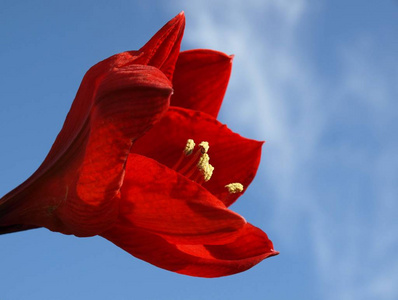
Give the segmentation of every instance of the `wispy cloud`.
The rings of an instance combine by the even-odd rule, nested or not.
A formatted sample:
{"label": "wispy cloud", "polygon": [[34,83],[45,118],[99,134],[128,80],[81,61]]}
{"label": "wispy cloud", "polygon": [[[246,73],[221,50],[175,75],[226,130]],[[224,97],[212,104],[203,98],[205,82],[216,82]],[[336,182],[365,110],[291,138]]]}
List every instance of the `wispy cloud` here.
{"label": "wispy cloud", "polygon": [[[340,140],[338,147],[332,147],[330,154],[339,155],[339,160],[344,171],[351,172],[345,178],[350,181],[350,198],[346,199],[346,211],[342,215],[342,223],[335,214],[328,218],[324,230],[338,226],[337,230],[324,244],[330,249],[337,249],[336,245],[345,246],[341,250],[344,255],[337,251],[330,253],[327,264],[320,267],[325,275],[331,269],[335,270],[333,281],[339,283],[337,291],[342,295],[340,299],[397,299],[398,291],[394,282],[398,282],[398,255],[395,250],[398,245],[398,238],[395,233],[398,228],[398,221],[394,213],[398,210],[396,199],[398,192],[398,159],[395,154],[398,150],[398,141],[392,137],[397,128],[395,124],[398,114],[396,101],[398,93],[395,83],[398,78],[397,64],[391,61],[392,53],[385,53],[383,47],[379,48],[375,41],[364,35],[359,34],[350,45],[343,46],[340,50],[343,70],[341,79],[331,98],[336,106],[348,107],[349,117],[340,114],[342,125],[346,127],[346,137]],[[332,120],[338,118],[339,110],[335,109],[327,115]],[[319,232],[313,236],[320,240],[324,239],[324,232]],[[336,291],[336,287],[329,286],[330,289]],[[320,264],[325,260],[319,259]]]}
{"label": "wispy cloud", "polygon": [[[276,197],[272,200],[274,229],[279,231],[278,241],[287,249],[295,247],[303,235],[309,236],[309,252],[314,254],[314,262],[321,279],[322,290],[325,299],[394,299],[398,297],[398,289],[394,286],[398,279],[398,265],[387,261],[398,261],[398,256],[394,251],[398,244],[398,239],[394,233],[398,228],[395,213],[398,209],[396,201],[398,176],[397,142],[392,141],[392,129],[397,118],[397,64],[381,51],[370,37],[358,35],[350,45],[335,46],[341,69],[340,79],[333,78],[333,86],[306,54],[306,45],[302,41],[302,26],[312,22],[308,16],[312,12],[308,1],[234,1],[204,1],[187,4],[188,28],[188,44],[193,47],[208,47],[236,54],[233,74],[226,99],[238,114],[221,114],[222,119],[247,136],[268,140],[259,174]],[[301,225],[304,219],[307,226]]]}
{"label": "wispy cloud", "polygon": [[[186,38],[192,47],[207,47],[227,52],[232,50],[235,55],[233,74],[226,98],[228,102],[224,107],[233,107],[236,113],[221,114],[221,118],[240,132],[250,137],[267,140],[263,164],[260,168],[261,173],[279,195],[276,205],[275,219],[284,219],[293,222],[299,215],[294,212],[308,209],[303,204],[304,199],[298,200],[296,196],[292,199],[291,192],[297,188],[297,173],[304,179],[302,168],[311,157],[315,144],[322,129],[322,122],[317,105],[318,93],[307,67],[295,52],[299,52],[296,46],[295,32],[306,9],[306,1],[295,1],[294,5],[286,1],[238,1],[231,1],[226,6],[225,1],[210,1],[194,2],[187,12],[188,21]],[[282,227],[278,226],[282,232],[281,236],[292,236],[291,231],[295,224],[287,224]],[[268,24],[270,28],[262,28]]]}

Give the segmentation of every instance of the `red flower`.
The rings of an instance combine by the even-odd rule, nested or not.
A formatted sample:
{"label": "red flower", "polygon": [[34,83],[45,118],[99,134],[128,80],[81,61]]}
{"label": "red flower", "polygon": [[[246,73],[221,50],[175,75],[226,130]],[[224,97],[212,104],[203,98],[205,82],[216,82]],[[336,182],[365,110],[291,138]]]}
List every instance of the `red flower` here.
{"label": "red flower", "polygon": [[278,254],[264,232],[248,223],[241,216],[226,208],[239,197],[255,176],[260,159],[262,143],[244,138],[234,133],[216,120],[229,79],[232,57],[210,50],[179,51],[185,21],[182,12],[169,22],[140,50],[120,53],[97,64],[87,71],[62,129],[44,162],[30,178],[0,200],[0,234],[40,227],[63,233],[83,237],[100,235],[137,257],[162,268],[188,275],[207,277],[222,276],[244,271],[267,257]]}

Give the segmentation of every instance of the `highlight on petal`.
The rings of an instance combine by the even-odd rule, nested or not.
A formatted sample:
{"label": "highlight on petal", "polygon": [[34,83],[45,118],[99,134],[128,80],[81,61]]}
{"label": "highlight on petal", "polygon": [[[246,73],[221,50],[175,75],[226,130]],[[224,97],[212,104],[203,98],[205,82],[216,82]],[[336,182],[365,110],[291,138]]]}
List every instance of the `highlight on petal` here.
{"label": "highlight on petal", "polygon": [[204,112],[217,117],[220,108],[226,91],[230,76],[232,67],[232,59],[233,57],[217,51],[200,49],[181,52],[178,58],[175,69],[173,80],[174,93],[171,99],[171,106],[176,106]]}
{"label": "highlight on petal", "polygon": [[136,63],[153,66],[159,69],[171,80],[179,53],[180,47],[185,25],[185,17],[183,12],[181,12],[160,29],[138,52],[142,54],[135,62]]}
{"label": "highlight on petal", "polygon": [[233,132],[214,118],[207,114],[182,108],[171,107],[158,124],[157,124],[133,145],[131,151],[138,154],[149,157],[171,168],[175,165],[184,149],[187,138],[197,141],[208,141],[210,146],[209,153],[211,159],[211,163],[214,168],[213,175],[209,181],[203,183],[203,186],[219,199],[227,206],[231,205],[242,193],[229,193],[225,186],[231,183],[238,182],[242,184],[246,189],[254,178],[260,161],[262,142],[244,138]]}
{"label": "highlight on petal", "polygon": [[217,277],[230,275],[244,271],[252,267],[264,259],[279,254],[273,248],[272,242],[268,238],[266,234],[259,229],[249,224],[246,224],[234,241],[221,245],[205,245],[201,244],[185,245],[170,242],[158,235],[141,229],[125,226],[119,223],[109,230],[102,234],[102,236],[136,257],[161,268],[182,274],[201,277]]}
{"label": "highlight on petal", "polygon": [[120,209],[120,221],[127,226],[141,228],[160,235],[169,241],[187,244],[197,243],[216,244],[224,243],[235,239],[238,231],[245,225],[246,221],[239,215],[227,209],[223,203],[201,186],[153,160],[136,154],[130,154],[126,166],[126,173],[121,191]]}

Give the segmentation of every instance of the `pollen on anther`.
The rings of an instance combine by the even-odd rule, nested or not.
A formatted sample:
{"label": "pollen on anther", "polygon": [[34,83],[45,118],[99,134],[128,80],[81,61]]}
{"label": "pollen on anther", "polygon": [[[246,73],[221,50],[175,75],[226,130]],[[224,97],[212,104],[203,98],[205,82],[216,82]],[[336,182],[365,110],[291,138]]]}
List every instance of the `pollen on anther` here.
{"label": "pollen on anther", "polygon": [[214,169],[214,167],[210,164],[208,164],[206,168],[206,170],[204,174],[204,179],[205,181],[209,181],[211,179]]}
{"label": "pollen on anther", "polygon": [[207,153],[209,149],[209,143],[205,141],[202,141],[199,145],[200,148],[202,153],[203,154]]}
{"label": "pollen on anther", "polygon": [[240,183],[231,183],[224,186],[228,189],[228,191],[230,194],[239,193],[243,191],[244,189],[243,185]]}
{"label": "pollen on anther", "polygon": [[214,167],[210,164],[209,163],[210,158],[208,154],[206,153],[204,153],[200,158],[198,163],[197,166],[201,173],[202,173],[204,181],[208,181],[211,179],[214,169]]}
{"label": "pollen on anther", "polygon": [[207,153],[204,153],[200,158],[198,164],[197,164],[199,168],[200,169],[204,167],[205,165],[209,164],[210,157],[209,156]]}
{"label": "pollen on anther", "polygon": [[195,143],[193,139],[188,139],[186,145],[185,149],[184,150],[184,154],[187,156],[191,155],[195,146]]}

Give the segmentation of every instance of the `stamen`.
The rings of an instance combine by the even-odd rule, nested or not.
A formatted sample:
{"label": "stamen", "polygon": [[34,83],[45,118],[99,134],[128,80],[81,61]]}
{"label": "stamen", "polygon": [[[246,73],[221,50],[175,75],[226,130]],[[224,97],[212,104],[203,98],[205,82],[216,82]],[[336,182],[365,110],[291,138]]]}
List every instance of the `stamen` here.
{"label": "stamen", "polygon": [[240,183],[231,183],[224,186],[228,189],[228,191],[230,194],[239,193],[243,191],[244,189],[243,185]]}
{"label": "stamen", "polygon": [[[195,143],[193,139],[188,139],[183,153],[179,159],[172,168],[175,170],[194,181],[198,182],[200,185],[203,181],[208,181],[212,176],[214,168],[209,162],[210,158],[207,153],[209,149],[209,142],[203,141],[198,145],[199,149],[193,154]],[[192,155],[189,159],[185,159],[191,155]]]}
{"label": "stamen", "polygon": [[208,152],[209,148],[209,143],[205,141],[203,141],[199,144],[200,150],[201,148],[201,153],[204,154]]}
{"label": "stamen", "polygon": [[184,148],[183,153],[178,160],[174,165],[172,168],[172,169],[177,170],[180,166],[181,164],[187,156],[191,155],[195,146],[195,143],[193,139],[188,139],[186,143],[185,150]]}
{"label": "stamen", "polygon": [[195,143],[193,139],[188,139],[186,145],[185,149],[184,150],[184,154],[187,156],[191,155],[195,146]]}
{"label": "stamen", "polygon": [[207,167],[204,177],[205,182],[206,181],[210,180],[213,174],[214,168],[210,163]]}
{"label": "stamen", "polygon": [[190,170],[192,171],[192,169],[195,170],[195,165],[197,160],[200,153],[200,150],[198,150],[198,151],[194,153],[187,163],[179,170],[180,173],[188,177],[190,176],[188,175],[187,174],[187,173],[191,173]]}
{"label": "stamen", "polygon": [[205,165],[209,164],[210,157],[209,156],[207,153],[204,153],[200,158],[198,164],[197,164],[199,168],[200,169],[204,167]]}
{"label": "stamen", "polygon": [[210,164],[209,163],[210,158],[208,154],[206,153],[204,153],[200,158],[198,163],[197,166],[198,168],[201,172],[203,176],[205,181],[209,181],[212,176],[214,169],[214,167]]}
{"label": "stamen", "polygon": [[188,177],[192,176],[196,170],[197,169],[193,166],[197,165],[197,160],[200,154],[203,154],[207,152],[209,148],[209,146],[208,142],[203,142],[203,141],[199,144],[199,148],[201,148],[195,152],[190,160],[181,168],[180,173],[183,174]]}

